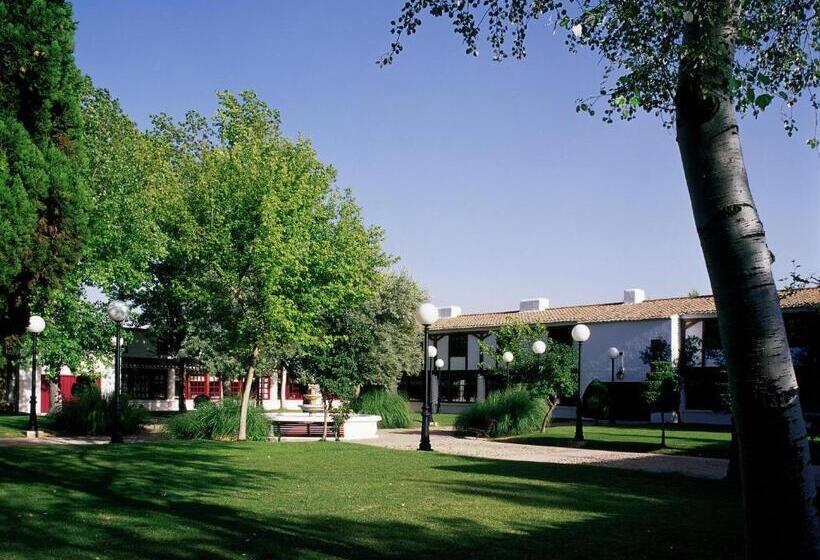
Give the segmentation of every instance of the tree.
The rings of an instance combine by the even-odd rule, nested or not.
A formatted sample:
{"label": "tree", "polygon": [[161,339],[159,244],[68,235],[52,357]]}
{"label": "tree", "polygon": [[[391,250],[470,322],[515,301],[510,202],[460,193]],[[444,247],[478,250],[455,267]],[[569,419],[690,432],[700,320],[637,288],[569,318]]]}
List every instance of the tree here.
{"label": "tree", "polygon": [[33,306],[41,310],[45,302],[34,297],[46,294],[79,260],[87,226],[90,198],[84,176],[85,160],[82,143],[82,122],[80,108],[80,74],[74,63],[73,50],[74,24],[70,7],[64,1],[51,0],[35,2],[11,2],[0,5],[0,165],[0,329],[0,337],[5,365],[5,383],[7,390],[16,371],[21,341]]}
{"label": "tree", "polygon": [[[574,369],[577,359],[576,351],[569,345],[558,342],[548,336],[548,332],[545,325],[531,325],[520,322],[510,322],[491,332],[495,339],[495,345],[489,345],[483,341],[479,342],[482,356],[491,358],[495,366],[491,368],[484,361],[480,366],[485,369],[490,369],[497,375],[509,375],[510,383],[524,383],[532,395],[545,401],[547,411],[541,423],[542,433],[549,424],[553,413],[563,397],[572,396],[577,390],[577,376]],[[536,340],[546,340],[546,351],[540,356],[533,352],[532,345]],[[504,351],[513,351],[514,359],[509,367],[501,366]]]}
{"label": "tree", "polygon": [[177,343],[194,333],[215,355],[241,363],[245,377],[238,439],[245,440],[247,411],[253,379],[260,369],[271,368],[315,350],[329,347],[336,339],[336,333],[327,329],[327,318],[366,299],[373,291],[375,271],[388,263],[380,248],[382,234],[378,228],[366,228],[350,192],[334,190],[335,171],[319,161],[307,140],[289,141],[279,131],[279,115],[249,91],[237,96],[226,92],[219,93],[219,107],[212,123],[192,112],[179,125],[160,117],[156,132],[171,148],[171,161],[183,181],[188,216],[181,231],[180,252],[171,253],[167,268],[156,275],[146,311],[162,321],[184,316],[185,326],[166,323],[166,337],[177,336]]}
{"label": "tree", "polygon": [[[745,3],[734,0],[691,0],[685,3],[648,0],[583,0],[568,6],[556,0],[413,0],[406,2],[399,17],[391,23],[394,40],[380,63],[388,65],[403,48],[402,39],[417,32],[424,12],[452,20],[456,32],[464,38],[467,53],[476,55],[482,32],[486,34],[495,60],[526,56],[526,35],[532,24],[543,22],[562,32],[571,52],[584,47],[596,52],[605,65],[600,92],[579,101],[575,110],[595,115],[597,102],[604,102],[603,121],[632,120],[642,111],[660,117],[664,126],[675,128],[695,222],[715,298],[728,370],[739,440],[746,521],[747,554],[751,557],[795,556],[816,557],[820,552],[820,527],[814,502],[816,490],[799,395],[782,316],[771,266],[773,258],[750,190],[741,152],[736,112],[757,115],[778,98],[783,102],[785,131],[791,135],[797,130],[792,106],[807,92],[812,108],[819,109],[815,91],[820,81],[816,53],[820,39],[816,0],[773,0]],[[813,148],[819,147],[816,136],[806,141]]]}
{"label": "tree", "polygon": [[332,343],[316,349],[301,360],[302,375],[306,381],[319,384],[325,406],[323,439],[326,439],[329,408],[335,400],[346,406],[362,385],[393,388],[403,373],[414,370],[421,359],[421,349],[418,343],[418,328],[414,312],[423,299],[423,290],[405,273],[380,273],[374,275],[372,295],[357,305],[339,308],[326,314],[325,334],[333,339]]}
{"label": "tree", "polygon": [[643,393],[643,397],[649,408],[661,413],[661,447],[666,448],[666,413],[675,411],[678,405],[679,395],[679,386],[677,373],[673,364],[667,361],[658,361],[652,363],[647,374]]}

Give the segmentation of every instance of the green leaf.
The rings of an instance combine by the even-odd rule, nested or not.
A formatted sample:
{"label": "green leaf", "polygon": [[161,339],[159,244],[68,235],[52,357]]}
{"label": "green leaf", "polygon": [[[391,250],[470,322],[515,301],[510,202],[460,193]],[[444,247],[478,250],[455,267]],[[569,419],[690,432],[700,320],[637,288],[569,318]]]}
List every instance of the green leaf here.
{"label": "green leaf", "polygon": [[770,104],[773,99],[773,96],[769,94],[762,94],[756,97],[754,102],[756,106],[763,110]]}

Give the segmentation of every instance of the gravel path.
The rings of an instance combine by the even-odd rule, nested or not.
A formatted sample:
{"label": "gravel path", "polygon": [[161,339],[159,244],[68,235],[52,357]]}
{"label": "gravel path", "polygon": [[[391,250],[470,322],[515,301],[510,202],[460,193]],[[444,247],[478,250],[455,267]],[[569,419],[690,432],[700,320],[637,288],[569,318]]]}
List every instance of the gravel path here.
{"label": "gravel path", "polygon": [[[454,437],[452,430],[436,429],[431,432],[431,445],[436,452],[448,454],[493,459],[563,464],[584,464],[624,469],[663,473],[676,473],[699,478],[722,479],[728,463],[725,459],[703,458],[645,453],[620,452],[586,449],[527,445],[480,439]],[[420,434],[418,428],[404,430],[380,430],[378,438],[357,441],[357,443],[395,449],[414,450],[418,447]]]}

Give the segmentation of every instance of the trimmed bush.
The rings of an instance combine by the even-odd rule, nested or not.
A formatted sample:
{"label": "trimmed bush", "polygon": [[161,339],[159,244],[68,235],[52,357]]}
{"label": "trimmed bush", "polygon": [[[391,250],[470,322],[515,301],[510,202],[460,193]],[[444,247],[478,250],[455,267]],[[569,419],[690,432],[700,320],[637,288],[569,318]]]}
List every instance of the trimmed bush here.
{"label": "trimmed bush", "polygon": [[595,379],[589,383],[584,392],[582,400],[583,407],[582,408],[584,416],[593,419],[596,423],[601,420],[609,417],[609,392],[607,386],[599,380]]}
{"label": "trimmed bush", "polygon": [[[168,435],[175,439],[205,439],[228,440],[238,438],[241,404],[240,398],[227,398],[219,402],[203,402],[192,411],[172,416],[166,424],[165,428]],[[270,423],[264,415],[264,410],[251,403],[248,410],[247,427],[247,439],[255,441],[266,440],[270,435]]]}
{"label": "trimmed bush", "polygon": [[540,399],[535,399],[526,389],[517,387],[491,393],[485,401],[473,404],[458,416],[455,422],[455,426],[458,431],[465,432],[477,431],[482,433],[486,433],[491,437],[503,437],[522,434],[538,430],[547,411],[545,403]]}
{"label": "trimmed bush", "polygon": [[[89,385],[73,393],[73,399],[64,402],[59,410],[51,414],[56,431],[74,435],[107,435],[111,433],[114,414],[114,406],[113,399],[108,396],[103,397],[95,385]],[[122,434],[127,435],[137,433],[150,415],[145,408],[130,403],[126,397],[121,397],[121,406],[120,427]]]}
{"label": "trimmed bush", "polygon": [[364,414],[378,415],[382,418],[378,424],[378,428],[406,428],[412,425],[411,413],[407,401],[403,396],[383,388],[373,388],[364,392],[351,403],[351,408],[356,412]]}

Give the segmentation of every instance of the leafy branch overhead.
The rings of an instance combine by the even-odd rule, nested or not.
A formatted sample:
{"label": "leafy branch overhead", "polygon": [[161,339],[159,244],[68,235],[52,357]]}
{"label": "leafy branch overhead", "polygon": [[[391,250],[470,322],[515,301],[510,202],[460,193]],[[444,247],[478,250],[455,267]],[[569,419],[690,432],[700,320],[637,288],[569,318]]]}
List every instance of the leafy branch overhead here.
{"label": "leafy branch overhead", "polygon": [[[641,111],[660,117],[667,127],[674,123],[677,79],[683,64],[713,78],[700,82],[702,96],[729,96],[738,112],[748,112],[756,116],[778,99],[785,130],[791,136],[797,129],[793,107],[806,94],[815,115],[814,131],[806,143],[817,149],[817,88],[820,81],[820,31],[817,24],[817,4],[815,0],[764,1],[738,3],[703,0],[583,0],[571,3],[552,0],[411,0],[405,3],[398,18],[390,22],[393,39],[389,50],[378,62],[388,66],[404,48],[403,39],[420,31],[423,14],[450,19],[454,32],[463,39],[467,54],[478,56],[480,39],[486,38],[494,60],[500,62],[511,56],[519,59],[527,56],[526,39],[531,32],[561,32],[570,52],[587,49],[599,56],[603,67],[600,91],[577,101],[576,110],[593,115],[600,111],[605,122],[618,118],[631,121]],[[719,21],[721,30],[695,42],[684,42],[684,35],[696,27],[707,27]],[[726,48],[734,51],[727,57]]]}

